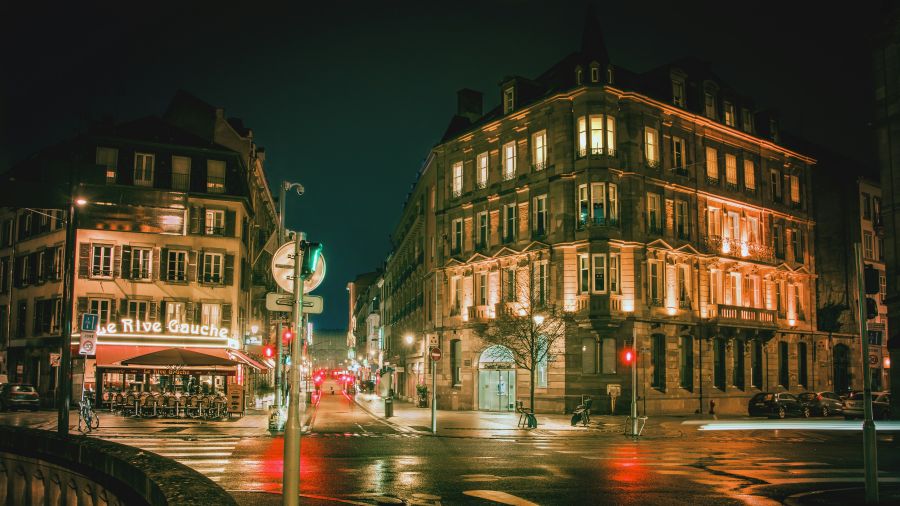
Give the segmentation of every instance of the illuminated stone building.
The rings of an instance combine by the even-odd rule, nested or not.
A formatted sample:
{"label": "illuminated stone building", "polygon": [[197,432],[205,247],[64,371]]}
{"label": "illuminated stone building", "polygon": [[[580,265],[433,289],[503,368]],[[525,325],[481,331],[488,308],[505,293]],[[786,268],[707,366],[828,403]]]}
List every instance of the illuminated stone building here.
{"label": "illuminated stone building", "polygon": [[758,391],[797,391],[827,388],[829,342],[816,331],[815,239],[810,181],[814,159],[781,144],[776,115],[757,112],[753,102],[711,73],[707,65],[687,59],[638,74],[611,63],[595,18],[587,17],[581,48],[534,79],[509,75],[499,85],[500,106],[483,113],[480,92],[460,90],[457,113],[420,174],[393,235],[394,247],[385,272],[384,316],[389,349],[399,350],[407,333],[415,334],[413,362],[428,341],[441,346],[444,356],[437,366],[438,409],[513,410],[516,400],[528,399],[528,374],[491,358],[472,327],[525,304],[514,287],[527,284],[541,306],[561,308],[573,317],[554,359],[537,367],[536,410],[560,412],[571,410],[586,394],[595,398],[594,411],[609,412],[609,390],[619,386],[626,400],[631,390],[630,372],[619,356],[637,340],[640,408],[649,414],[708,411],[712,400],[717,412],[746,413],[748,399]]}
{"label": "illuminated stone building", "polygon": [[[276,221],[275,206],[264,176],[264,151],[256,146],[253,135],[238,119],[226,119],[223,112],[182,91],[172,100],[164,116],[144,118],[114,126],[98,127],[88,134],[41,153],[11,169],[5,176],[19,179],[75,177],[80,183],[76,190],[87,202],[78,208],[74,298],[75,326],[86,311],[100,315],[97,354],[84,360],[75,353],[75,391],[77,396],[82,381],[103,391],[127,389],[151,390],[186,389],[185,380],[222,390],[229,378],[242,383],[247,372],[267,369],[245,352],[244,339],[255,326],[262,335],[270,328],[263,302],[265,292],[274,286],[268,270]],[[61,345],[63,251],[65,230],[63,211],[21,208],[0,208],[0,323],[7,347],[7,379],[35,384],[48,404],[57,385],[55,361]],[[176,371],[151,370],[122,362],[176,346],[240,364],[230,366],[185,366]]]}

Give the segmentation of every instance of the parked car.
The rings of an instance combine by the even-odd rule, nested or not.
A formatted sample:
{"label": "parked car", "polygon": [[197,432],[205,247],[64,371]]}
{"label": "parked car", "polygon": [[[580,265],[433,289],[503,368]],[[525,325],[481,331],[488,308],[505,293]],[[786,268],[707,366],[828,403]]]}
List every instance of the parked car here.
{"label": "parked car", "polygon": [[37,391],[34,386],[25,384],[12,384],[6,383],[0,385],[0,411],[4,411],[15,408],[26,408],[36,412],[40,405],[40,399]]}
{"label": "parked car", "polygon": [[833,414],[842,413],[843,409],[843,403],[839,396],[833,392],[824,391],[822,392],[806,392],[802,393],[797,396],[801,404],[809,407],[812,414],[816,414],[825,417],[829,416]]}
{"label": "parked car", "polygon": [[793,394],[787,393],[762,392],[755,395],[750,401],[748,407],[749,416],[766,416],[772,418],[783,418],[790,416],[809,417],[811,413],[810,408],[802,404]]}
{"label": "parked car", "polygon": [[[862,391],[854,391],[844,402],[843,413],[846,419],[864,418],[864,405],[863,401],[864,395]],[[885,420],[890,418],[890,392],[872,392],[872,399],[873,419],[880,420]]]}

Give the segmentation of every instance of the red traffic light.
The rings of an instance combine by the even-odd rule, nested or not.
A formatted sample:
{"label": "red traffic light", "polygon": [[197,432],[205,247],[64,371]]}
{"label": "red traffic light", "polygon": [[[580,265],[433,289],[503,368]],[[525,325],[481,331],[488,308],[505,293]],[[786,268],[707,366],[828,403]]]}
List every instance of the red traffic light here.
{"label": "red traffic light", "polygon": [[263,351],[266,358],[271,358],[274,356],[275,352],[274,347],[270,345],[266,345]]}
{"label": "red traffic light", "polygon": [[282,334],[283,339],[289,342],[293,337],[293,332],[289,329],[285,329]]}
{"label": "red traffic light", "polygon": [[634,360],[635,357],[634,352],[632,349],[626,349],[623,354],[623,359],[625,364],[632,364]]}

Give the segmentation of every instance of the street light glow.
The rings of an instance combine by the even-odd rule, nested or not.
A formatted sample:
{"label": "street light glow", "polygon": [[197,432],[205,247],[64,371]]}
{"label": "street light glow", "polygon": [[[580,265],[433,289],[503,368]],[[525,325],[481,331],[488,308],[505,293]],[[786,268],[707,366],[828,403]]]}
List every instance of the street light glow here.
{"label": "street light glow", "polygon": [[87,200],[83,198],[77,198],[75,202],[76,202],[77,205],[82,206],[86,204],[87,202]]}
{"label": "street light glow", "polygon": [[413,335],[411,334],[407,334],[405,337],[406,343],[408,344],[412,344],[414,339]]}
{"label": "street light glow", "polygon": [[544,318],[545,319],[543,315],[538,314],[533,316],[533,319],[536,325],[540,325],[544,322]]}

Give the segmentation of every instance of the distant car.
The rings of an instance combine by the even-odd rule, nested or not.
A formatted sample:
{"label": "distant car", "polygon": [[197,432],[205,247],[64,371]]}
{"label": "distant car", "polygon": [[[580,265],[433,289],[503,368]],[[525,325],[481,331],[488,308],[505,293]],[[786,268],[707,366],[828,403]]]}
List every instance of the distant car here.
{"label": "distant car", "polygon": [[842,413],[843,409],[843,403],[839,396],[833,392],[824,391],[822,392],[806,392],[802,393],[797,396],[801,404],[809,407],[812,414],[816,414],[825,417],[835,414]]}
{"label": "distant car", "polygon": [[762,392],[755,395],[750,401],[748,407],[749,416],[766,416],[772,418],[784,418],[788,416],[809,417],[811,413],[810,407],[804,405],[793,395],[789,393],[782,393]]}
{"label": "distant car", "polygon": [[25,384],[11,384],[8,383],[0,385],[0,411],[4,411],[16,408],[26,408],[35,411],[39,409],[40,403],[39,395],[34,386]]}
{"label": "distant car", "polygon": [[[854,391],[844,402],[843,413],[846,419],[864,418],[864,405],[863,400],[864,394],[860,391]],[[890,392],[872,392],[872,399],[873,419],[880,420],[886,420],[890,418]]]}

